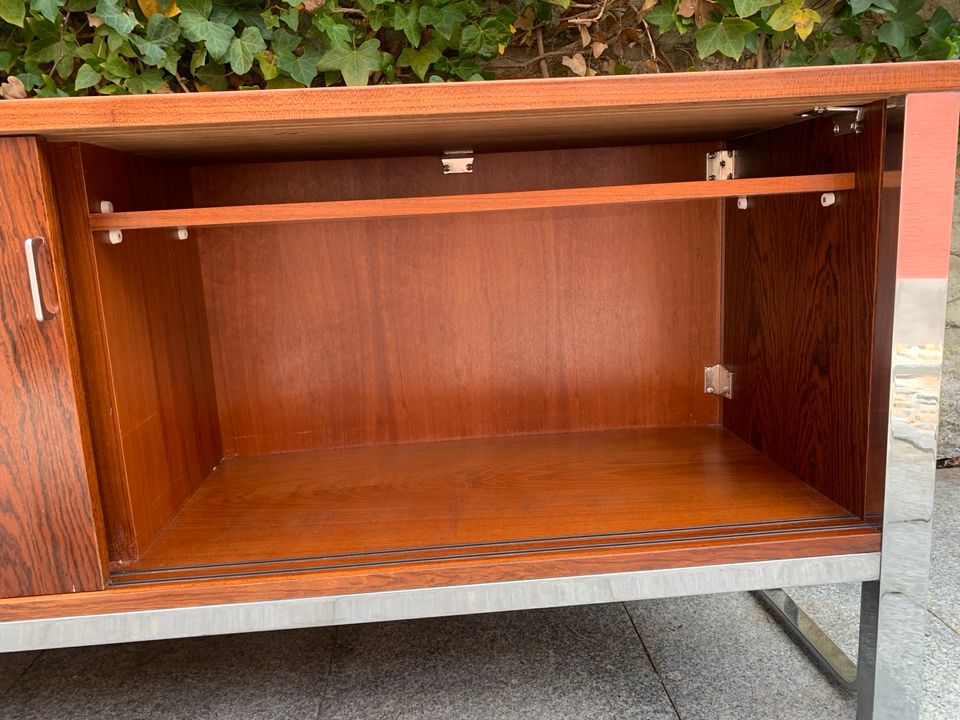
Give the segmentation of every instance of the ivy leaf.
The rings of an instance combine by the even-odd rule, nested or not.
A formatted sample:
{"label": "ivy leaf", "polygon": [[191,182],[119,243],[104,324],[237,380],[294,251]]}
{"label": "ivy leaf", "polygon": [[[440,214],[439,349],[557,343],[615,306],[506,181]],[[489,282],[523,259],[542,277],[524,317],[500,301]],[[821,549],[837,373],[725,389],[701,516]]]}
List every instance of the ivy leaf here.
{"label": "ivy leaf", "polygon": [[851,46],[846,48],[836,48],[832,49],[830,54],[835,64],[841,65],[856,64],[858,57],[858,48],[855,46]]}
{"label": "ivy leaf", "polygon": [[59,26],[44,19],[31,18],[26,22],[34,36],[27,46],[23,55],[24,60],[40,63],[50,63],[55,61],[61,41]]}
{"label": "ivy leaf", "polygon": [[733,0],[736,13],[742,18],[746,18],[755,14],[765,7],[778,4],[779,0]]}
{"label": "ivy leaf", "polygon": [[184,37],[193,42],[203,42],[211,57],[218,59],[222,58],[227,52],[234,35],[232,28],[224,24],[212,21],[208,18],[212,9],[211,0],[180,0],[179,6],[182,12],[179,17],[179,25]]}
{"label": "ivy leaf", "polygon": [[804,44],[797,44],[784,59],[780,66],[787,67],[804,66],[810,64],[810,53]]}
{"label": "ivy leaf", "polygon": [[180,31],[177,23],[166,16],[157,13],[149,17],[146,32],[146,39],[151,42],[163,47],[168,47],[174,44],[180,38]]}
{"label": "ivy leaf", "polygon": [[24,23],[26,7],[23,0],[0,0],[0,19],[6,22],[19,27],[23,27]]}
{"label": "ivy leaf", "polygon": [[118,56],[113,56],[101,65],[101,70],[109,79],[128,78],[134,76],[134,71],[131,65],[125,60]]}
{"label": "ivy leaf", "polygon": [[151,66],[166,65],[168,58],[168,47],[174,44],[179,37],[179,29],[176,23],[164,15],[159,13],[151,15],[147,25],[146,37],[132,36],[132,41],[139,51],[144,62]]}
{"label": "ivy leaf", "polygon": [[960,55],[960,45],[945,39],[934,38],[923,45],[919,50],[918,57],[925,60],[940,60],[957,59]]}
{"label": "ivy leaf", "polygon": [[673,11],[663,4],[658,4],[651,8],[644,18],[649,23],[655,25],[661,34],[675,30],[677,21]]}
{"label": "ivy leaf", "polygon": [[810,8],[803,7],[803,0],[787,0],[773,12],[768,21],[768,25],[773,29],[779,31],[785,31],[793,28],[800,39],[805,40],[811,33],[816,23],[821,22],[821,17],[816,11]]}
{"label": "ivy leaf", "polygon": [[75,91],[80,91],[94,86],[101,81],[101,73],[87,63],[83,63],[78,69],[75,77],[74,86]]}
{"label": "ivy leaf", "polygon": [[279,55],[291,54],[299,46],[301,42],[300,38],[282,29],[279,29],[272,32],[271,43],[273,51]]}
{"label": "ivy leaf", "polygon": [[485,59],[491,59],[497,56],[499,48],[509,41],[511,33],[505,25],[495,18],[486,18],[477,25],[469,25],[462,30],[460,49],[467,54],[476,55]]}
{"label": "ivy leaf", "polygon": [[425,6],[420,9],[419,16],[420,25],[434,27],[440,35],[449,40],[452,36],[455,29],[458,24],[466,20],[466,16],[456,7],[452,5],[447,5],[440,8],[436,8],[429,6]]}
{"label": "ivy leaf", "polygon": [[232,40],[225,58],[230,65],[234,73],[242,75],[247,73],[251,69],[256,53],[266,50],[266,45],[259,31],[253,27],[247,27],[240,35]]}
{"label": "ivy leaf", "polygon": [[381,70],[382,66],[382,58],[379,50],[380,42],[376,39],[366,40],[359,48],[352,48],[345,46],[334,47],[323,55],[319,62],[319,69],[324,71],[331,70],[339,70],[348,86],[367,85],[371,73]]}
{"label": "ivy leaf", "polygon": [[155,91],[168,85],[160,70],[156,68],[152,68],[127,80],[124,84],[125,89],[132,93],[136,93],[140,94]]}
{"label": "ivy leaf", "polygon": [[322,54],[315,48],[309,46],[304,48],[302,56],[294,56],[291,51],[278,56],[278,67],[285,72],[294,80],[304,86],[309,87],[318,74],[318,63]]}
{"label": "ivy leaf", "polygon": [[212,21],[227,25],[232,28],[242,22],[245,27],[253,26],[266,31],[266,24],[256,8],[250,6],[251,0],[241,0],[237,2],[229,2],[225,0],[213,0],[213,8],[209,17]]}
{"label": "ivy leaf", "polygon": [[955,23],[949,12],[942,7],[937,7],[932,14],[928,23],[928,30],[931,36],[935,39],[945,39]]}
{"label": "ivy leaf", "polygon": [[104,24],[123,35],[129,35],[139,24],[132,12],[127,9],[121,0],[98,0],[95,11],[95,14],[102,20]]}
{"label": "ivy leaf", "polygon": [[274,80],[279,74],[279,69],[276,64],[274,56],[270,53],[264,52],[259,52],[256,57],[261,73],[266,81]]}
{"label": "ivy leaf", "polygon": [[133,42],[139,51],[143,62],[149,65],[159,65],[165,62],[167,57],[166,49],[157,44],[136,36],[133,36]]}
{"label": "ivy leaf", "polygon": [[31,0],[30,5],[31,12],[38,13],[48,20],[54,22],[60,20],[60,14],[59,10],[64,4],[65,0]]}
{"label": "ivy leaf", "polygon": [[909,39],[923,34],[927,30],[924,21],[916,12],[912,4],[906,7],[901,2],[901,9],[891,18],[881,25],[877,33],[877,40],[902,52],[907,49]]}
{"label": "ivy leaf", "polygon": [[410,67],[421,80],[425,80],[429,67],[444,55],[435,42],[426,43],[421,49],[415,49],[410,47],[404,48],[397,60],[397,67]]}
{"label": "ivy leaf", "polygon": [[228,86],[225,75],[225,69],[223,65],[215,63],[211,63],[199,68],[194,76],[204,85],[207,90],[221,91],[226,90]]}
{"label": "ivy leaf", "polygon": [[294,32],[298,32],[300,16],[298,7],[292,7],[285,10],[280,13],[280,20],[290,28]]}
{"label": "ivy leaf", "polygon": [[394,7],[393,28],[399,31],[402,31],[412,46],[416,48],[420,46],[422,28],[418,20],[419,16],[419,9],[416,5],[412,5],[409,9],[406,9],[403,4],[399,3]]}
{"label": "ivy leaf", "polygon": [[858,15],[868,10],[873,4],[873,0],[850,0],[849,3],[852,15]]}
{"label": "ivy leaf", "polygon": [[345,23],[338,22],[328,15],[318,14],[314,14],[312,21],[314,26],[322,32],[323,32],[331,46],[349,44],[351,40],[351,26]]}
{"label": "ivy leaf", "polygon": [[727,17],[718,23],[714,22],[704,24],[695,34],[698,53],[703,59],[717,52],[734,59],[739,59],[744,49],[745,36],[757,28],[755,24],[747,20]]}

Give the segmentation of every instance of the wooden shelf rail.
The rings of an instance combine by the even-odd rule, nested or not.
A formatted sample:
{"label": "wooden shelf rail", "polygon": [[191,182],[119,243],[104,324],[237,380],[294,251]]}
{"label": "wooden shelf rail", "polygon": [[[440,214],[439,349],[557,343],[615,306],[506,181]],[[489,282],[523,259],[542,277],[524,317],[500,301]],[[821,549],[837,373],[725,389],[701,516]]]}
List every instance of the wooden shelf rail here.
{"label": "wooden shelf rail", "polygon": [[740,179],[717,181],[697,181],[458,195],[212,207],[90,214],[90,229],[96,231],[189,227],[193,228],[305,222],[348,219],[397,217],[530,209],[643,203],[732,197],[844,191],[855,189],[855,176],[852,172],[831,174]]}

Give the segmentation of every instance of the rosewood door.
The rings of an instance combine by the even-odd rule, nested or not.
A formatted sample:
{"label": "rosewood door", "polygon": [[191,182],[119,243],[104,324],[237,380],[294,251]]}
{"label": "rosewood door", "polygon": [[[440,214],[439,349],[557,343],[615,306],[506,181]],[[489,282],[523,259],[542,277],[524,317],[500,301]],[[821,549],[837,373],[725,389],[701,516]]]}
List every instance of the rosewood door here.
{"label": "rosewood door", "polygon": [[70,326],[65,299],[63,273],[56,272],[57,227],[40,147],[33,138],[0,139],[0,372],[0,598],[88,590],[103,588],[103,564],[97,530],[98,511],[88,480],[76,393],[69,364]]}

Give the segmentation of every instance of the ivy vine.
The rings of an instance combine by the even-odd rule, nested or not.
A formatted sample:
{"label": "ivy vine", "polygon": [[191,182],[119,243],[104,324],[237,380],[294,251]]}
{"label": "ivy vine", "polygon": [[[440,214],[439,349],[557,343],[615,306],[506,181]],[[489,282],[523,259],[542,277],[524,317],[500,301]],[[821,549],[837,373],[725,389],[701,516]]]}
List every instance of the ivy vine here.
{"label": "ivy vine", "polygon": [[149,93],[428,81],[436,82],[544,75],[655,72],[701,67],[824,64],[959,58],[960,24],[943,6],[926,12],[923,0],[518,0],[511,2],[468,0],[237,0],[0,0],[0,96],[7,98],[67,95]]}

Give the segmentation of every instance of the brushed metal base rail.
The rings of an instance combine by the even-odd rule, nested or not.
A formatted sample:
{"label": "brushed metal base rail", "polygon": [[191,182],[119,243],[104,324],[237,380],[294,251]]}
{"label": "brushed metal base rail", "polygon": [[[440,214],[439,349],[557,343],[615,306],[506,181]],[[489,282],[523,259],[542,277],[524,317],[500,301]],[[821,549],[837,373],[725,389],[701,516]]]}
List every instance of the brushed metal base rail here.
{"label": "brushed metal base rail", "polygon": [[812,655],[821,669],[845,690],[852,692],[857,691],[857,664],[848,657],[833,641],[793,600],[783,589],[771,589],[754,591],[754,595],[781,624],[790,636]]}
{"label": "brushed metal base rail", "polygon": [[880,553],[865,553],[592,575],[477,584],[194,607],[177,607],[118,613],[0,622],[0,652],[5,652],[171,638],[336,625],[663,598],[790,586],[870,581],[880,577]]}

